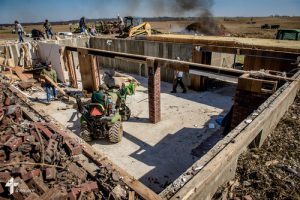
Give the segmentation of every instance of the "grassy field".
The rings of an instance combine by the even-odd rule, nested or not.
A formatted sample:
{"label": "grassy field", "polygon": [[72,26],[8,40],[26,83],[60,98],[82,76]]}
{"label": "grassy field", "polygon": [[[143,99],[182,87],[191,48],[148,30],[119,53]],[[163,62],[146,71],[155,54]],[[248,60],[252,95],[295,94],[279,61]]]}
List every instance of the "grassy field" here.
{"label": "grassy field", "polygon": [[[300,29],[300,17],[286,17],[274,18],[270,17],[260,18],[254,18],[252,19],[255,24],[247,24],[247,22],[250,22],[251,18],[232,18],[224,20],[224,18],[216,18],[217,25],[222,25],[226,28],[226,32],[233,36],[246,37],[269,38],[275,38],[275,33],[276,35],[277,30],[263,30],[259,27],[264,24],[280,24],[281,28],[285,28]],[[174,32],[182,32],[188,24],[193,23],[190,21],[166,21],[162,22],[151,22],[152,28],[160,31],[165,33]],[[12,27],[5,27],[4,30],[0,30],[0,39],[17,39],[17,35],[11,33]],[[56,32],[69,31],[69,25],[53,25],[53,31]],[[25,32],[31,32],[32,29],[38,29],[43,31],[42,25],[30,25],[30,26],[24,26]],[[74,29],[77,25],[73,25]]]}

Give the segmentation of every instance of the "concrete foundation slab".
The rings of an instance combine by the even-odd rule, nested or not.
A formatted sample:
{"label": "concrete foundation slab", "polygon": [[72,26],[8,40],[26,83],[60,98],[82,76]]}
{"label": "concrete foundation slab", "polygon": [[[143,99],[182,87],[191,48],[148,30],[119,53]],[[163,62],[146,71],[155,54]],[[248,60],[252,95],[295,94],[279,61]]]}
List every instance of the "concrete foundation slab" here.
{"label": "concrete foundation slab", "polygon": [[[128,96],[127,103],[132,111],[132,118],[127,122],[123,122],[124,130],[124,136],[122,141],[117,144],[112,144],[105,140],[98,140],[91,143],[94,148],[103,152],[118,165],[153,190],[158,193],[171,183],[192,165],[199,158],[192,155],[192,151],[213,134],[220,132],[220,128],[215,121],[219,114],[227,114],[232,104],[232,98],[236,87],[229,85],[219,88],[212,89],[206,92],[198,92],[190,91],[186,94],[178,93],[174,95],[170,93],[172,85],[168,83],[162,82],[161,89],[162,121],[156,124],[149,123],[148,115],[148,108],[147,79],[141,77],[135,76],[136,79],[141,82],[141,86],[138,87],[135,96]],[[60,122],[77,134],[79,134],[80,124],[76,109],[71,106],[59,101],[54,101],[51,105],[47,106],[40,103],[36,103],[37,109],[43,109],[46,113]],[[41,100],[46,98],[45,93],[35,93]],[[210,129],[208,123],[213,123],[216,128]],[[69,109],[63,110],[66,106]],[[182,91],[178,88],[178,92]]]}

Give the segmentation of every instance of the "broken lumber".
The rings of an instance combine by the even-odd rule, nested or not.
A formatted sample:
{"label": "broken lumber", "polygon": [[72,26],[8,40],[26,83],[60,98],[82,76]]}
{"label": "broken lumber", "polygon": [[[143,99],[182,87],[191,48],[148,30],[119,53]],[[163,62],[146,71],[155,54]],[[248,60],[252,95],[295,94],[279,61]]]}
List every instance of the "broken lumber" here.
{"label": "broken lumber", "polygon": [[22,82],[27,82],[28,78],[23,74],[23,69],[20,67],[14,67],[13,70],[20,79]]}
{"label": "broken lumber", "polygon": [[68,96],[65,91],[61,88],[51,79],[47,76],[43,76],[43,78],[46,80],[52,85],[56,88],[59,89],[57,90],[63,94],[63,95],[68,97]]}

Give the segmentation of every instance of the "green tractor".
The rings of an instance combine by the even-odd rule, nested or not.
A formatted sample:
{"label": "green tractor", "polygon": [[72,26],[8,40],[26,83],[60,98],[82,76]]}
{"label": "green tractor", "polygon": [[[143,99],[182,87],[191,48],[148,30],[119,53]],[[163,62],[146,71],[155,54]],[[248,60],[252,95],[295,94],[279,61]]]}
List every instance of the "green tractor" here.
{"label": "green tractor", "polygon": [[130,83],[128,86],[122,85],[121,89],[111,89],[107,90],[108,88],[103,90],[94,92],[92,95],[91,103],[84,105],[82,103],[80,97],[76,97],[79,112],[81,113],[81,117],[80,121],[81,125],[80,136],[84,141],[89,142],[93,140],[93,139],[108,138],[110,142],[116,143],[121,142],[123,134],[123,130],[122,121],[126,121],[130,119],[131,112],[126,103],[126,99],[127,95],[134,95],[135,87],[134,83]]}

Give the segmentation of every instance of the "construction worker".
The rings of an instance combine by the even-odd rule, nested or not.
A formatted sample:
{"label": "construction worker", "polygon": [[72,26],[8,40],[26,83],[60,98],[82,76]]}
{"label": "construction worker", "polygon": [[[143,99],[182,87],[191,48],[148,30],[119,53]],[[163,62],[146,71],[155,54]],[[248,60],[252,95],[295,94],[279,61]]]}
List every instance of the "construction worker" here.
{"label": "construction worker", "polygon": [[120,35],[123,35],[124,27],[125,29],[125,24],[123,18],[118,15],[117,20],[118,18],[118,23]]}
{"label": "construction worker", "polygon": [[69,29],[71,33],[72,31],[72,24],[69,24]]}
{"label": "construction worker", "polygon": [[86,33],[86,21],[84,15],[80,20],[79,22],[80,32],[81,33]]}
{"label": "construction worker", "polygon": [[24,30],[21,24],[16,20],[15,21],[15,32],[18,34],[19,38],[19,42],[24,42],[23,36],[24,32]]}
{"label": "construction worker", "polygon": [[49,39],[49,36],[51,40],[53,35],[51,24],[49,23],[47,19],[46,19],[44,24],[44,28],[48,39]]}
{"label": "construction worker", "polygon": [[[51,79],[54,83],[57,83],[57,75],[55,70],[53,69],[51,64],[48,64],[46,69],[43,69],[41,73],[41,76],[42,78],[46,76]],[[55,88],[49,81],[45,80],[45,85],[44,85],[46,90],[47,98],[47,103],[49,106],[51,99],[51,88],[52,90],[54,99],[56,100],[57,98],[57,93]]]}
{"label": "construction worker", "polygon": [[173,89],[171,92],[172,93],[177,93],[177,87],[179,83],[183,91],[182,93],[186,93],[186,91],[187,91],[185,86],[182,80],[183,78],[183,72],[178,70],[175,70],[174,74]]}
{"label": "construction worker", "polygon": [[95,25],[92,25],[90,31],[90,35],[92,36],[96,36],[97,32]]}

